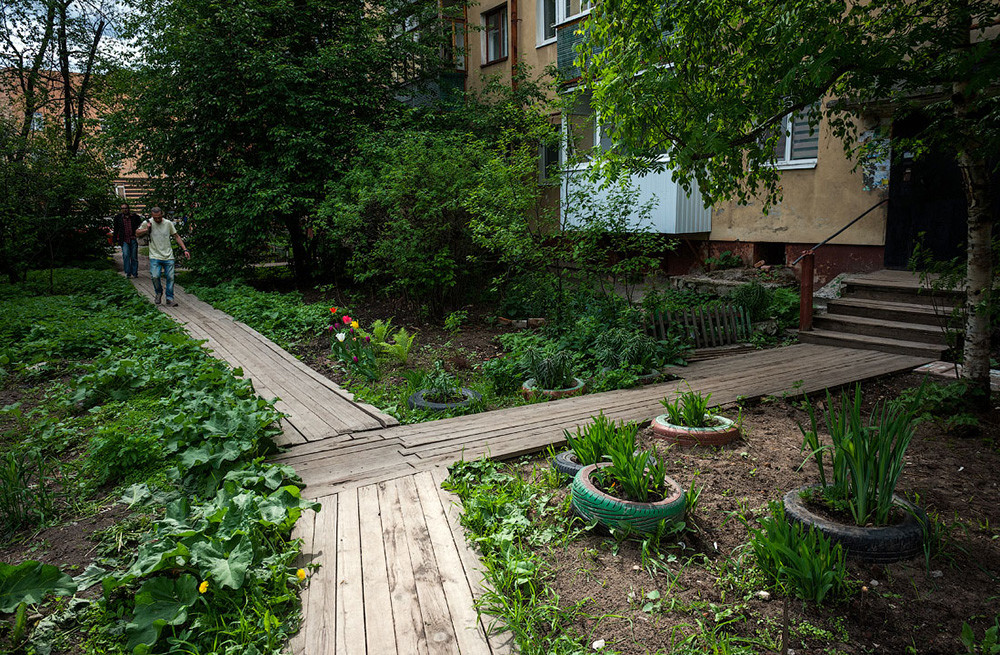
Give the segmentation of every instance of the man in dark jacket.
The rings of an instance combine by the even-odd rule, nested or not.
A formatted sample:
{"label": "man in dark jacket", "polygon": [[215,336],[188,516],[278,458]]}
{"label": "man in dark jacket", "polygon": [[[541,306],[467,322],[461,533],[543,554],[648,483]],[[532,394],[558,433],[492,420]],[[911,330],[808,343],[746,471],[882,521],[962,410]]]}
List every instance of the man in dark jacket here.
{"label": "man in dark jacket", "polygon": [[121,246],[123,261],[123,267],[127,278],[138,278],[138,243],[135,232],[141,223],[141,218],[136,214],[131,212],[128,204],[123,203],[120,208],[120,213],[114,216],[113,239],[114,243]]}

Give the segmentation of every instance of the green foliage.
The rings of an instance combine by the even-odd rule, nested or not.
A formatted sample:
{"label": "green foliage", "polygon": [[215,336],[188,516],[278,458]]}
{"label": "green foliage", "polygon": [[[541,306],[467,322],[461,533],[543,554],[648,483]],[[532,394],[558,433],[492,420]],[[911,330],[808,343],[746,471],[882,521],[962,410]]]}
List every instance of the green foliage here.
{"label": "green foliage", "polygon": [[987,628],[984,633],[982,639],[977,639],[973,628],[967,623],[963,621],[960,639],[967,652],[971,655],[997,655],[1000,651],[1000,615],[994,619],[994,625]]}
{"label": "green foliage", "polygon": [[779,329],[784,329],[796,327],[798,325],[800,296],[796,289],[778,288],[773,290],[771,304],[768,313],[778,319]]}
{"label": "green foliage", "polygon": [[299,292],[276,293],[259,291],[241,282],[227,282],[214,287],[189,283],[186,290],[195,294],[202,300],[225,312],[237,320],[246,324],[280,345],[287,347],[321,334],[328,327],[330,312],[322,303],[305,304]]}
{"label": "green foliage", "polygon": [[499,395],[508,395],[514,393],[520,386],[523,381],[521,369],[517,357],[500,355],[480,364],[479,369],[490,382],[495,393]]}
{"label": "green foliage", "polygon": [[661,365],[660,344],[646,333],[625,327],[611,327],[598,336],[593,347],[595,358],[602,365],[611,368],[617,368],[625,366],[637,366],[642,373],[647,373],[657,368]]}
{"label": "green foliage", "polygon": [[446,330],[454,334],[458,333],[463,323],[467,320],[468,312],[461,310],[457,310],[448,314],[445,319],[444,326]]}
{"label": "green foliage", "polygon": [[346,270],[356,281],[369,283],[387,293],[401,295],[411,300],[431,303],[437,311],[443,310],[446,300],[458,298],[458,290],[472,286],[485,274],[477,263],[483,252],[473,243],[469,211],[463,203],[478,179],[478,169],[490,155],[487,144],[466,134],[402,131],[397,133],[380,133],[362,142],[358,155],[342,182],[332,187],[320,213],[318,226],[324,239],[347,249]]}
{"label": "green foliage", "polygon": [[56,467],[53,461],[49,461],[39,450],[28,450],[20,452],[8,452],[0,456],[0,523],[3,527],[0,537],[0,542],[10,533],[16,532],[26,526],[42,523],[54,514],[53,496],[46,484]]}
{"label": "green foliage", "polygon": [[759,283],[751,282],[735,287],[728,297],[732,304],[744,308],[747,312],[751,321],[755,322],[763,320],[769,317],[771,307],[773,303],[773,292]]}
{"label": "green foliage", "polygon": [[643,297],[641,305],[644,311],[648,314],[658,311],[663,312],[676,312],[685,309],[708,305],[719,300],[717,297],[688,290],[669,288],[659,289],[650,289]]}
{"label": "green foliage", "polygon": [[[856,384],[853,396],[841,392],[838,410],[828,390],[824,419],[831,439],[831,445],[824,445],[819,436],[819,421],[815,407],[810,401],[807,406],[810,422],[808,427],[798,426],[803,435],[803,448],[809,451],[807,459],[812,458],[816,461],[825,496],[835,501],[842,501],[846,503],[857,525],[865,525],[871,522],[877,525],[886,525],[894,504],[893,495],[905,462],[904,455],[914,433],[914,410],[898,400],[879,399],[866,422],[861,415],[862,395],[861,386]],[[828,481],[826,475],[825,454],[831,450],[832,478]]]}
{"label": "green foliage", "polygon": [[85,467],[98,485],[113,481],[120,484],[146,479],[154,471],[160,468],[165,453],[160,435],[155,434],[147,428],[156,423],[156,414],[169,408],[146,396],[130,400],[110,403],[94,409],[92,413],[96,428],[89,442]]}
{"label": "green foliage", "polygon": [[634,422],[622,422],[616,426],[615,422],[605,417],[602,411],[595,417],[591,417],[591,422],[584,425],[582,429],[578,426],[575,435],[571,434],[568,430],[564,430],[564,435],[568,445],[573,451],[580,464],[587,465],[594,464],[600,462],[621,444],[621,448],[631,447],[634,451],[636,444],[636,439],[638,432],[638,425]]}
{"label": "green foliage", "polygon": [[593,476],[603,490],[625,499],[636,502],[649,502],[662,499],[665,488],[665,463],[656,459],[652,452],[636,450],[634,444],[626,444],[624,440],[610,442],[608,455],[612,461],[610,465],[598,469]]}
{"label": "green foliage", "polygon": [[433,371],[425,377],[424,384],[427,391],[423,397],[430,402],[446,403],[462,399],[461,388],[454,376],[446,371],[441,360],[436,360]]}
{"label": "green foliage", "polygon": [[704,263],[713,270],[717,270],[737,268],[742,268],[744,265],[742,258],[728,250],[726,250],[715,256],[705,258]]}
{"label": "green foliage", "polygon": [[23,603],[37,606],[48,594],[71,595],[76,591],[76,586],[71,577],[61,571],[55,566],[45,564],[35,561],[26,561],[15,566],[0,562],[0,613],[12,613]]}
{"label": "green foliage", "polygon": [[406,329],[401,327],[394,333],[392,344],[383,344],[383,349],[388,355],[399,363],[405,365],[407,362],[416,337],[415,333],[411,335]]}
{"label": "green foliage", "polygon": [[521,357],[518,364],[525,378],[533,379],[536,387],[542,389],[562,389],[569,388],[575,385],[573,369],[573,357],[568,351],[544,352],[535,348],[528,348]]}
{"label": "green foliage", "polygon": [[906,389],[900,394],[899,401],[912,412],[916,423],[930,421],[943,431],[952,432],[965,428],[975,428],[979,426],[979,420],[973,412],[979,403],[984,400],[982,392],[973,386],[968,380],[960,379],[951,382],[941,383],[924,383],[917,389]]}
{"label": "green foliage", "polygon": [[491,630],[509,630],[520,653],[527,655],[570,655],[587,651],[589,645],[586,636],[578,634],[575,626],[578,610],[560,608],[557,594],[546,584],[551,574],[543,560],[533,549],[544,546],[556,546],[576,536],[579,530],[570,527],[572,520],[563,503],[552,503],[553,492],[533,482],[527,482],[502,463],[483,459],[472,462],[460,461],[449,467],[450,475],[442,486],[458,494],[463,506],[461,522],[478,552],[484,569],[485,591],[477,606],[481,611],[502,621],[502,625],[491,625]]}
{"label": "green foliage", "polygon": [[667,397],[660,400],[661,404],[665,407],[669,422],[673,424],[685,427],[698,428],[710,427],[712,425],[711,418],[714,414],[709,408],[709,403],[712,393],[705,395],[698,391],[689,388],[686,392],[677,391],[673,400]]}
{"label": "green foliage", "polygon": [[749,527],[751,548],[759,568],[774,587],[786,593],[792,593],[801,598],[820,604],[828,598],[836,600],[845,597],[848,591],[844,552],[839,544],[833,544],[820,532],[811,527],[807,531],[799,524],[790,524],[786,519],[783,506],[773,500],[769,505],[770,515],[761,518],[761,529]]}

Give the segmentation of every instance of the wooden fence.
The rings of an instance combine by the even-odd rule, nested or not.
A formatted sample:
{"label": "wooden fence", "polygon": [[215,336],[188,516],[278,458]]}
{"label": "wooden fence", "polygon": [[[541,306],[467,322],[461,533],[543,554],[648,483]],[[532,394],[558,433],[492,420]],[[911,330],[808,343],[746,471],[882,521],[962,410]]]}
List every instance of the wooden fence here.
{"label": "wooden fence", "polygon": [[680,326],[696,348],[724,346],[749,341],[752,331],[750,320],[744,307],[716,305],[707,307],[699,307],[677,311],[655,311],[647,316],[647,331],[658,340],[665,339],[670,332]]}

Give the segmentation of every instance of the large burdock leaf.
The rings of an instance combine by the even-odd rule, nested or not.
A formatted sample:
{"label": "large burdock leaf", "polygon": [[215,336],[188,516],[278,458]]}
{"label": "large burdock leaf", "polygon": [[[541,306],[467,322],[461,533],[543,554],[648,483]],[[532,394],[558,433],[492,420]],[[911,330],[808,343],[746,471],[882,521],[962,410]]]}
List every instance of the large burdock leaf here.
{"label": "large burdock leaf", "polygon": [[23,602],[30,604],[37,604],[49,593],[60,595],[72,595],[77,587],[70,576],[61,572],[56,566],[44,564],[36,561],[27,561],[19,565],[13,566],[0,562],[0,613],[11,613]]}
{"label": "large burdock leaf", "polygon": [[166,625],[182,625],[187,619],[188,610],[198,598],[197,580],[192,575],[184,575],[176,580],[164,577],[158,577],[147,580],[136,594],[135,612],[132,621],[126,625],[126,632],[129,638],[127,648],[132,651],[139,647],[139,652],[148,652],[148,648],[155,644]]}
{"label": "large burdock leaf", "polygon": [[254,550],[252,540],[246,535],[240,535],[224,543],[216,539],[204,540],[192,544],[190,548],[194,563],[217,584],[234,589],[239,589],[243,584],[247,571],[253,560]]}

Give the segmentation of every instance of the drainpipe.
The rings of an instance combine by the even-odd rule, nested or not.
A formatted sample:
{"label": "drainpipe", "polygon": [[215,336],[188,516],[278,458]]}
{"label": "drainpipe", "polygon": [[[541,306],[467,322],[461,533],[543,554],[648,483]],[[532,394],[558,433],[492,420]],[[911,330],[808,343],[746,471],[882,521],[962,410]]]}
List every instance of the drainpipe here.
{"label": "drainpipe", "polygon": [[519,21],[518,14],[518,4],[517,0],[510,0],[510,50],[511,72],[511,88],[516,91],[517,87],[516,72],[518,62],[518,25]]}

